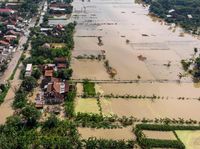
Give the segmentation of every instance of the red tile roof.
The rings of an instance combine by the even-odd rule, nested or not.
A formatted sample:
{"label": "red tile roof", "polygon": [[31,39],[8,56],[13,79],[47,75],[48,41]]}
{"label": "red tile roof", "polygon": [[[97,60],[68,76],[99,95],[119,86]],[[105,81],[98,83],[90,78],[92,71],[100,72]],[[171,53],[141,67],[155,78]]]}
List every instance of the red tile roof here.
{"label": "red tile roof", "polygon": [[3,40],[0,40],[0,44],[5,45],[9,45],[9,43]]}
{"label": "red tile roof", "polygon": [[11,9],[5,8],[1,8],[0,11],[0,13],[8,13],[14,11]]}
{"label": "red tile roof", "polygon": [[45,70],[45,72],[44,76],[48,77],[52,77],[53,75],[53,70]]}
{"label": "red tile roof", "polygon": [[61,63],[56,66],[59,68],[66,68],[66,64],[61,64]]}

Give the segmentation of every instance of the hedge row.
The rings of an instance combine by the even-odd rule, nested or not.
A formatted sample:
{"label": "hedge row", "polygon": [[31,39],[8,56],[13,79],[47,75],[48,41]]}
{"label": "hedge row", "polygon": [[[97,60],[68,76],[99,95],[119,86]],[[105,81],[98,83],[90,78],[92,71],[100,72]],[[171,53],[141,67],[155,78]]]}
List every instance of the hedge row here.
{"label": "hedge row", "polygon": [[185,146],[181,141],[175,133],[177,140],[166,140],[156,139],[146,138],[144,134],[141,132],[144,130],[162,131],[172,131],[174,132],[176,130],[200,130],[200,126],[189,126],[171,125],[166,125],[148,124],[137,124],[135,129],[135,133],[137,137],[137,140],[139,144],[142,148],[149,149],[154,147],[165,148],[170,148],[185,149]]}
{"label": "hedge row", "polygon": [[143,130],[152,130],[163,131],[167,131],[182,130],[200,130],[200,126],[186,125],[188,126],[184,125],[170,125],[162,124],[164,125],[160,124],[161,125],[157,124],[138,124],[137,123],[136,128]]}

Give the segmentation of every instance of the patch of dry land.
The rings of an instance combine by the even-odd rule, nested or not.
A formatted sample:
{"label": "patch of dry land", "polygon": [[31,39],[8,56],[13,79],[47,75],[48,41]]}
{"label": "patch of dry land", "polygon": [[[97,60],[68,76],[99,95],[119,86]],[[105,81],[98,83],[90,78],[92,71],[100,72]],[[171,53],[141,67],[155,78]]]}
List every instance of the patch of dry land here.
{"label": "patch of dry land", "polygon": [[129,116],[127,117],[133,116],[139,118],[147,118],[151,119],[158,118],[166,118],[164,117],[173,118],[177,118],[175,119],[181,118],[188,119],[192,118],[198,120],[200,120],[199,113],[200,102],[197,100],[179,100],[173,99],[163,100],[153,99],[155,100],[147,99],[122,99],[120,98],[114,99],[110,98],[112,99],[100,99],[101,103],[102,111],[104,115],[108,115],[115,114],[121,117],[124,116]]}
{"label": "patch of dry land", "polygon": [[135,140],[136,138],[132,131],[132,128],[130,127],[125,127],[127,128],[117,129],[101,129],[85,128],[78,128],[78,132],[80,133],[82,138],[85,139],[87,139],[91,137],[95,137],[99,139],[105,139],[122,140]]}
{"label": "patch of dry land", "polygon": [[186,149],[199,149],[200,147],[200,131],[176,131],[176,133],[180,139],[184,144],[186,147]]}
{"label": "patch of dry land", "polygon": [[154,139],[167,140],[177,140],[177,139],[172,131],[154,131],[144,130],[142,131],[146,138]]}
{"label": "patch of dry land", "polygon": [[98,105],[97,104],[97,99],[93,98],[76,98],[75,101],[75,112],[78,113],[78,112],[85,113],[95,113],[100,114]]}

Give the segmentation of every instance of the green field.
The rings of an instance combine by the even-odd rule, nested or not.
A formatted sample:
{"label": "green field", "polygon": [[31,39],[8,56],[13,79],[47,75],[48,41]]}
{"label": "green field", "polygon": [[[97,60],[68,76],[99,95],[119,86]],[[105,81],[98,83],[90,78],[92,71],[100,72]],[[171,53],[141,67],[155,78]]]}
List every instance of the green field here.
{"label": "green field", "polygon": [[94,98],[77,98],[76,101],[75,112],[78,113],[78,112],[85,113],[94,113],[98,114],[100,113],[99,108],[97,102],[98,101]]}
{"label": "green field", "polygon": [[90,82],[86,80],[86,81],[83,82],[83,87],[84,95],[87,96],[95,96],[96,94],[95,87],[95,83],[91,82]]}
{"label": "green field", "polygon": [[176,133],[181,141],[183,142],[186,148],[187,149],[200,149],[200,131],[185,131],[179,130],[181,131],[176,131]]}

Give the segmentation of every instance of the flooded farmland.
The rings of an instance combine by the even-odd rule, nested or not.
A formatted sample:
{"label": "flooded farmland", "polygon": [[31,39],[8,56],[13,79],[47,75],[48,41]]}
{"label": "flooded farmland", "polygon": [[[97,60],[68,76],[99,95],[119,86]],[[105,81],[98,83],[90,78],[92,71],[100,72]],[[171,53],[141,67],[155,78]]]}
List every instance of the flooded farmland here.
{"label": "flooded farmland", "polygon": [[176,136],[174,135],[173,131],[157,131],[143,130],[143,134],[144,134],[146,138],[156,139],[169,140],[177,140]]}
{"label": "flooded farmland", "polygon": [[[156,21],[158,22],[153,21],[148,15],[148,8],[141,6],[143,5],[136,4],[131,0],[126,0],[122,1],[116,0],[95,0],[87,1],[75,0],[73,4],[74,6],[74,12],[72,16],[72,20],[77,22],[77,25],[75,37],[75,50],[105,50],[106,56],[112,67],[116,69],[117,71],[116,79],[124,79],[129,80],[136,79],[139,74],[143,80],[150,79],[154,80],[159,79],[178,79],[178,74],[182,72],[180,62],[181,59],[188,57],[193,53],[193,48],[200,46],[199,40],[191,36],[186,34],[182,37],[178,36],[183,32],[179,27],[175,31],[169,30],[170,26],[166,25],[162,22]],[[101,35],[103,44],[102,46],[98,46],[98,42],[97,37]],[[83,64],[74,62],[72,66],[82,68]],[[140,61],[138,58],[139,54],[147,58],[145,61]],[[97,63],[95,68],[104,71]],[[79,73],[79,78],[85,77],[83,73]],[[171,63],[171,67],[164,66],[170,61]],[[92,69],[87,73],[93,73],[93,69]],[[129,39],[129,43],[125,42]]]}
{"label": "flooded farmland", "polygon": [[[163,100],[154,100],[156,101],[133,99],[135,100],[111,99],[110,101],[106,100],[104,106],[102,104],[103,112],[108,113],[116,114],[120,116],[133,116],[141,118],[145,117],[149,118],[164,117],[194,119],[200,120],[198,116],[198,109],[200,102],[196,99],[200,97],[200,89],[198,84],[193,84],[191,77],[187,76],[180,79],[179,75],[184,73],[180,62],[182,59],[189,58],[194,54],[194,47],[200,48],[200,42],[198,38],[185,33],[182,29],[171,24],[168,24],[159,19],[153,18],[148,15],[148,8],[136,3],[131,0],[73,0],[74,11],[70,21],[77,21],[76,31],[74,36],[75,44],[74,53],[88,54],[88,51],[96,51],[91,53],[97,53],[103,50],[110,66],[116,70],[116,74],[113,80],[129,80],[133,83],[112,83],[112,78],[110,78],[104,66],[104,62],[95,60],[81,59],[72,58],[73,79],[85,79],[111,81],[111,83],[101,83],[96,85],[96,90],[102,94],[127,95],[141,95],[150,96],[154,95],[166,98]],[[178,100],[179,97],[184,97],[185,100]],[[139,79],[139,83],[133,82]],[[100,38],[101,44],[98,43]],[[186,100],[187,98],[192,100]]]}
{"label": "flooded farmland", "polygon": [[122,140],[134,140],[136,139],[134,133],[133,135],[132,129],[131,127],[127,127],[125,128],[119,129],[121,128],[115,129],[100,129],[84,128],[78,128],[79,133],[80,133],[82,138],[85,139],[87,139],[91,137],[95,137],[101,139],[103,138],[104,139]]}
{"label": "flooded farmland", "polygon": [[191,118],[200,121],[200,119],[199,114],[198,116],[200,103],[198,100],[190,100],[192,101],[184,100],[171,99],[165,100],[166,99],[161,100],[157,100],[157,99],[153,100],[147,99],[122,99],[118,98],[116,99],[101,99],[101,101],[102,111],[104,115],[108,115],[115,114],[121,117],[126,116],[130,117],[131,116],[142,119],[143,118],[155,119],[156,118],[176,118],[174,119],[183,118],[188,120]]}

